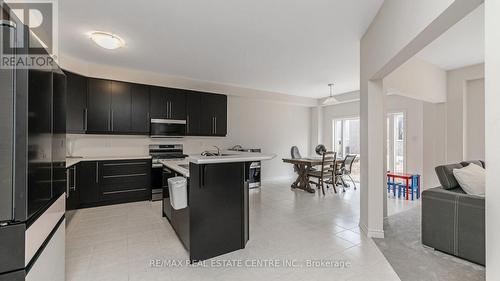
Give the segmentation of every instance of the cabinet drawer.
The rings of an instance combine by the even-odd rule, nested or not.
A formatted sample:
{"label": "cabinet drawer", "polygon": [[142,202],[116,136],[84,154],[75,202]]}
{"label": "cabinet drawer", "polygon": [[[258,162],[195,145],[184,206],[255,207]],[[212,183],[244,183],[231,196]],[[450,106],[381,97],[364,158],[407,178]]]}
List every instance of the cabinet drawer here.
{"label": "cabinet drawer", "polygon": [[101,191],[116,190],[120,190],[139,187],[142,188],[150,188],[150,178],[147,176],[139,176],[135,177],[132,176],[128,177],[124,177],[108,178],[103,180],[101,184]]}
{"label": "cabinet drawer", "polygon": [[142,160],[140,161],[106,161],[101,163],[101,176],[104,178],[120,177],[130,175],[135,176],[143,174],[149,175],[151,172],[151,160]]}

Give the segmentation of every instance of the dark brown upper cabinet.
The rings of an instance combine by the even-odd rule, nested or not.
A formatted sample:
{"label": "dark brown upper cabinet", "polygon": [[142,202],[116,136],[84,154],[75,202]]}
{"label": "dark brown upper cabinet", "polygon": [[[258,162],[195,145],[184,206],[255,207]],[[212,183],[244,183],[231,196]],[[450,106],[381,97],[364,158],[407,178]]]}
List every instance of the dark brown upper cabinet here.
{"label": "dark brown upper cabinet", "polygon": [[66,71],[67,77],[67,105],[68,111],[66,124],[68,133],[113,134],[149,135],[151,119],[163,119],[186,120],[186,135],[193,136],[225,136],[227,132],[227,96],[223,95],[178,89],[93,78],[89,78]]}
{"label": "dark brown upper cabinet", "polygon": [[186,95],[184,90],[163,87],[151,86],[150,91],[150,115],[152,119],[165,119],[182,120],[186,120]]}
{"label": "dark brown upper cabinet", "polygon": [[131,132],[131,107],[132,103],[131,96],[131,84],[125,82],[111,81],[111,103],[110,107],[111,113],[110,128],[110,132],[115,133],[122,133],[126,134]]}
{"label": "dark brown upper cabinet", "polygon": [[88,119],[87,133],[107,133],[112,131],[111,124],[111,93],[112,85],[111,81],[101,79],[89,78],[88,83],[88,114],[87,121]]}
{"label": "dark brown upper cabinet", "polygon": [[203,94],[201,97],[201,108],[200,131],[200,135],[207,136],[226,136],[227,132],[227,96],[218,94]]}
{"label": "dark brown upper cabinet", "polygon": [[67,110],[66,115],[66,127],[67,133],[81,134],[86,132],[88,112],[87,111],[87,77],[83,76],[73,73],[65,71],[67,79],[67,89],[66,106]]}
{"label": "dark brown upper cabinet", "polygon": [[201,105],[202,93],[193,91],[191,91],[186,94],[186,135],[191,136],[196,136],[202,134],[201,129]]}
{"label": "dark brown upper cabinet", "polygon": [[149,134],[150,120],[150,113],[149,115],[150,104],[149,87],[145,85],[132,84],[131,89],[131,125],[130,132],[134,134],[142,134],[147,135]]}

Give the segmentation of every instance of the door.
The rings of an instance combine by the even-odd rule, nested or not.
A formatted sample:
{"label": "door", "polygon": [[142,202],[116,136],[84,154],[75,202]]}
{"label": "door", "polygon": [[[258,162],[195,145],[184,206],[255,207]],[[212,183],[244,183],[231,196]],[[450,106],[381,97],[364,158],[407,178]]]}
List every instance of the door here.
{"label": "door", "polygon": [[165,88],[153,86],[151,87],[150,88],[150,118],[153,119],[168,119],[167,114],[167,97],[166,93]]}
{"label": "door", "polygon": [[131,133],[138,134],[149,135],[150,120],[149,115],[150,104],[149,87],[145,85],[133,84],[131,86]]}
{"label": "door", "polygon": [[99,202],[100,191],[99,188],[99,162],[95,161],[83,161],[78,163],[75,171],[76,173],[76,188],[79,192],[80,202],[82,205],[95,203]]}
{"label": "door", "polygon": [[186,135],[194,136],[201,134],[200,130],[201,112],[201,94],[197,92],[192,91],[186,94],[186,106],[187,112],[186,119],[187,123],[186,128]]}
{"label": "door", "polygon": [[343,158],[349,154],[359,154],[360,148],[360,138],[359,134],[360,130],[360,125],[359,118],[354,118],[350,119],[338,119],[333,121],[334,127],[334,151],[337,152],[337,156]]}
{"label": "door", "polygon": [[67,80],[67,115],[66,124],[68,133],[85,133],[87,124],[87,78],[70,72],[66,72]]}
{"label": "door", "polygon": [[105,133],[111,131],[111,118],[110,114],[111,96],[111,81],[99,79],[90,78],[88,81],[88,119],[87,132],[96,133]]}
{"label": "door", "polygon": [[356,181],[360,181],[360,163],[356,160],[360,159],[360,121],[358,117],[352,118],[339,119],[333,120],[333,126],[334,130],[333,137],[333,148],[339,158],[345,158],[349,154],[354,154],[358,155],[352,167],[351,176]]}
{"label": "door", "polygon": [[406,126],[405,115],[402,111],[397,113],[391,113],[387,115],[387,169],[392,172],[402,173],[406,172],[406,135],[405,131]]}
{"label": "door", "polygon": [[114,133],[129,133],[131,130],[131,85],[125,82],[111,81],[111,120],[110,131]]}

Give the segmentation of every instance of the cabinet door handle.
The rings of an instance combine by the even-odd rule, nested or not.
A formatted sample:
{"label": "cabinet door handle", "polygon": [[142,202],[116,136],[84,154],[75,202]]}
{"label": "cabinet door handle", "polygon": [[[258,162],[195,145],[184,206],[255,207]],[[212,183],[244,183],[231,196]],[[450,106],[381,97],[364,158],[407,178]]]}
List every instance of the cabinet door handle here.
{"label": "cabinet door handle", "polygon": [[69,169],[67,170],[66,171],[66,175],[67,173],[66,178],[67,181],[66,186],[66,198],[69,198],[70,182],[70,169]]}
{"label": "cabinet door handle", "polygon": [[74,175],[73,173],[74,180],[73,191],[76,191],[77,189],[77,166],[74,166]]}
{"label": "cabinet door handle", "polygon": [[88,110],[86,107],[84,110],[84,131],[87,131],[88,123]]}
{"label": "cabinet door handle", "polygon": [[96,183],[99,183],[99,162],[96,162]]}
{"label": "cabinet door handle", "polygon": [[114,131],[114,110],[112,110],[111,113],[111,131]]}
{"label": "cabinet door handle", "polygon": [[169,107],[170,119],[172,119],[172,104],[170,100],[169,102]]}
{"label": "cabinet door handle", "polygon": [[186,125],[186,132],[189,133],[189,124],[190,126],[189,119],[189,115],[187,115],[186,118],[187,119],[186,122],[187,120]]}
{"label": "cabinet door handle", "polygon": [[169,119],[169,101],[166,101],[166,119]]}
{"label": "cabinet door handle", "polygon": [[214,127],[215,125],[214,133],[217,134],[217,117],[214,117]]}

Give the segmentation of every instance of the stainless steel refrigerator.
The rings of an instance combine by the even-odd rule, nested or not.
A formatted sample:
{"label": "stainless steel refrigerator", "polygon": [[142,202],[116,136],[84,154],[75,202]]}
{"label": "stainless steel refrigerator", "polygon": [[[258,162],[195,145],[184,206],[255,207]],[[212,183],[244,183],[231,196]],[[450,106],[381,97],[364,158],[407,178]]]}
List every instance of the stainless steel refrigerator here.
{"label": "stainless steel refrigerator", "polygon": [[[64,237],[65,227],[64,222],[66,177],[65,164],[65,115],[66,78],[57,65],[53,69],[7,68],[0,69],[0,280],[64,280]],[[12,47],[17,41],[16,30],[22,23],[15,17],[6,18],[5,6],[2,6],[1,33],[1,43],[4,48]],[[31,32],[26,32],[24,40],[33,39]]]}

